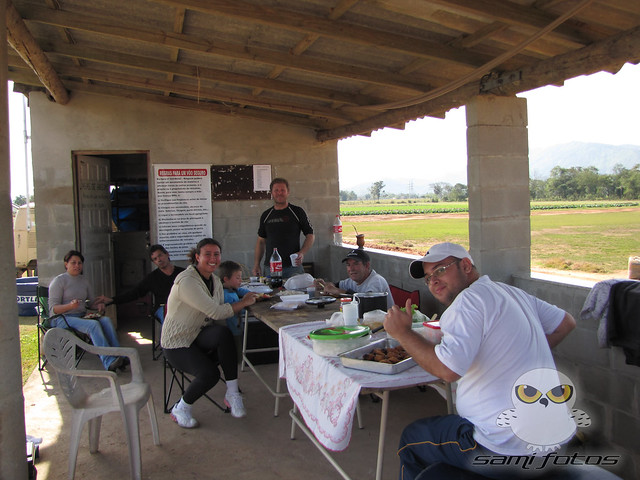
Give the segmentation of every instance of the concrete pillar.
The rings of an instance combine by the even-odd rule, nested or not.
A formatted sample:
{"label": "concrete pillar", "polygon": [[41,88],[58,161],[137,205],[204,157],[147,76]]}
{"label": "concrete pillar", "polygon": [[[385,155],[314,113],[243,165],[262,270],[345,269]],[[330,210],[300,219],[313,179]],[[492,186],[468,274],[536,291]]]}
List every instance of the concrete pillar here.
{"label": "concrete pillar", "polygon": [[10,188],[10,171],[7,72],[7,47],[5,19],[6,1],[0,0],[0,10],[3,14],[0,24],[0,226],[0,273],[0,310],[3,316],[0,320],[0,363],[2,370],[0,377],[0,479],[26,480],[28,476],[26,457],[26,446],[24,412],[24,402],[22,391],[21,363],[17,305],[16,298],[15,268]]}
{"label": "concrete pillar", "polygon": [[530,273],[530,249],[531,245],[527,117],[526,99],[483,95],[475,97],[466,107],[467,132],[470,252],[481,274],[487,274],[495,281],[509,282],[512,273]]}

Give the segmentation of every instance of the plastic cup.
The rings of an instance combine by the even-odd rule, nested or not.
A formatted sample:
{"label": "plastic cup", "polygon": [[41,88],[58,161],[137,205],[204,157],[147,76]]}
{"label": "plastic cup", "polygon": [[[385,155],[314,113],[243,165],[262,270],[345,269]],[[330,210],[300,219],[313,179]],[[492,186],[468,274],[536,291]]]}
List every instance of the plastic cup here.
{"label": "plastic cup", "polygon": [[298,257],[298,254],[296,253],[290,255],[291,265],[295,267],[296,266],[296,262]]}
{"label": "plastic cup", "polygon": [[346,303],[342,305],[344,320],[344,324],[348,326],[351,325],[358,325],[358,304],[352,302],[350,303]]}
{"label": "plastic cup", "polygon": [[307,290],[307,292],[309,299],[312,299],[316,297],[316,291],[315,287],[308,287]]}

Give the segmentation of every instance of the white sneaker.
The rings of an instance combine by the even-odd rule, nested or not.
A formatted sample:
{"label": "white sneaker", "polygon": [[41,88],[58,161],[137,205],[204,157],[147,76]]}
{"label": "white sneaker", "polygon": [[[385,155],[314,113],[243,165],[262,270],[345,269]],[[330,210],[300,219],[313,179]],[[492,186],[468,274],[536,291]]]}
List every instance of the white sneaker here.
{"label": "white sneaker", "polygon": [[199,426],[199,424],[197,420],[191,416],[191,413],[179,408],[177,402],[171,410],[171,417],[180,427],[185,428],[195,428]]}
{"label": "white sneaker", "polygon": [[226,393],[224,400],[225,405],[231,409],[231,415],[236,418],[241,418],[246,416],[246,410],[243,403],[242,395],[239,393]]}

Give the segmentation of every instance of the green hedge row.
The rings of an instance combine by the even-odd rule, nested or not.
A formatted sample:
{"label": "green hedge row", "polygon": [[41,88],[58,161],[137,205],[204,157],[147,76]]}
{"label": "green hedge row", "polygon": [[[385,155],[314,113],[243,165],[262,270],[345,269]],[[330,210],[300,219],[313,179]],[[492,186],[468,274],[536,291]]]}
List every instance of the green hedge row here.
{"label": "green hedge row", "polygon": [[[453,213],[464,213],[468,212],[468,207],[453,207],[439,206],[437,207],[405,207],[393,208],[391,209],[382,207],[378,209],[358,210],[349,210],[341,211],[342,216],[380,215],[406,214]],[[534,210],[571,209],[600,208],[618,208],[622,207],[639,206],[638,202],[600,203],[559,203],[549,204],[532,204],[530,208]]]}

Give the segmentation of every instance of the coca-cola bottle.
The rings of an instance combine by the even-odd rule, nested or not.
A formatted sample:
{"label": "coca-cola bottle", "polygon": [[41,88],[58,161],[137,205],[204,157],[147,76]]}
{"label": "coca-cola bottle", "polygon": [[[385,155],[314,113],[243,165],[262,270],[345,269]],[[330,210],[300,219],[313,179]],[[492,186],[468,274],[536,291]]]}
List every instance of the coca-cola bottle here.
{"label": "coca-cola bottle", "polygon": [[333,225],[333,241],[334,245],[341,246],[342,246],[342,223],[339,215],[336,215],[336,218]]}
{"label": "coca-cola bottle", "polygon": [[270,259],[271,288],[279,288],[283,285],[282,278],[282,260],[276,248],[274,248],[272,255]]}

